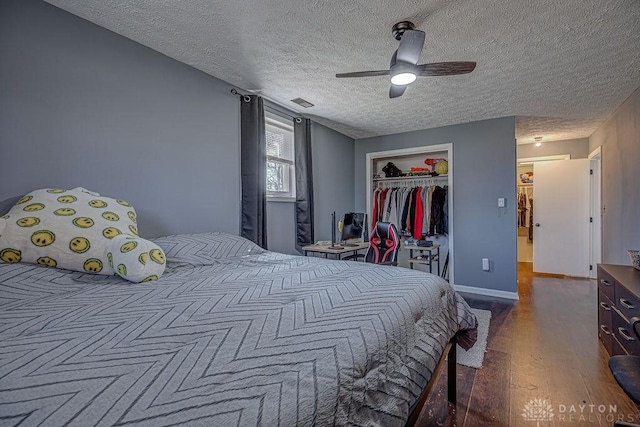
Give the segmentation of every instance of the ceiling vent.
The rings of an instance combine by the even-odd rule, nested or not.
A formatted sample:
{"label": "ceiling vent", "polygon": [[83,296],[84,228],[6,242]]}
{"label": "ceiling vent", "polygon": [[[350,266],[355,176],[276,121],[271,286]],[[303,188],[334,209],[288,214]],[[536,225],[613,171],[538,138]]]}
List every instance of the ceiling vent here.
{"label": "ceiling vent", "polygon": [[291,102],[293,102],[305,108],[313,107],[315,105],[301,98],[296,98],[291,100]]}

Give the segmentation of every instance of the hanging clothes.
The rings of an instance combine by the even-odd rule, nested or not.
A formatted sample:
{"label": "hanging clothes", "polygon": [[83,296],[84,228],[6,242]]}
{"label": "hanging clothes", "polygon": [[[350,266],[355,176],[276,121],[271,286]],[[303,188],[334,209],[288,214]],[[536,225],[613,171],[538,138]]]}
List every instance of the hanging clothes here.
{"label": "hanging clothes", "polygon": [[443,216],[443,227],[444,229],[443,234],[448,234],[449,217],[448,216],[449,209],[448,208],[448,186],[446,185],[442,188],[444,189],[444,193]]}
{"label": "hanging clothes", "polygon": [[413,187],[404,186],[389,188],[379,188],[374,190],[372,208],[372,228],[378,221],[390,222],[396,225],[401,234],[419,240],[425,235],[431,236],[435,235],[448,234],[449,219],[448,214],[448,186],[441,187],[436,185],[420,185]]}
{"label": "hanging clothes", "polygon": [[415,210],[415,216],[413,226],[413,235],[414,239],[418,240],[422,238],[423,214],[423,208],[424,210],[422,199],[422,187],[417,187],[416,191]]}
{"label": "hanging clothes", "polygon": [[529,196],[529,229],[528,236],[529,240],[533,241],[533,196]]}
{"label": "hanging clothes", "polygon": [[431,217],[429,231],[429,235],[440,234],[445,234],[444,211],[444,202],[446,195],[445,189],[437,185],[433,191],[431,207]]}

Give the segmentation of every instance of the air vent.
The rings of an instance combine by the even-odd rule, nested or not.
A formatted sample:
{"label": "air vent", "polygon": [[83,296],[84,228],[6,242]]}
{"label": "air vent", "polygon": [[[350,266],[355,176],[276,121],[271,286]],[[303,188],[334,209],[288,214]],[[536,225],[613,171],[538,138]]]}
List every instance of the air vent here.
{"label": "air vent", "polygon": [[305,108],[313,107],[315,105],[301,98],[294,98],[296,99],[292,99],[291,101]]}

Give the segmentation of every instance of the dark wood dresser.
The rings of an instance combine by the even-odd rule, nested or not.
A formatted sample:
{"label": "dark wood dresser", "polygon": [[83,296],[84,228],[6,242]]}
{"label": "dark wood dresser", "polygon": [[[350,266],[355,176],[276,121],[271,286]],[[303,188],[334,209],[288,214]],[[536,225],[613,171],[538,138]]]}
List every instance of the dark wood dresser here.
{"label": "dark wood dresser", "polygon": [[599,264],[597,272],[598,280],[598,307],[599,337],[610,355],[628,354],[633,355],[640,355],[640,343],[629,324],[629,320],[633,317],[640,317],[640,271],[630,266],[605,264]]}

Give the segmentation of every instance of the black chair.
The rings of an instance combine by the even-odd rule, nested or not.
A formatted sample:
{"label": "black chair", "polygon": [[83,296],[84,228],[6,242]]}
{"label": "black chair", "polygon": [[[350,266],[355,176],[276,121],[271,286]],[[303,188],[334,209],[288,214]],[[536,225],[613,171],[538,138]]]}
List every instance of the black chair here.
{"label": "black chair", "polygon": [[[614,377],[620,386],[636,405],[640,405],[640,356],[617,355],[611,357],[608,363],[611,371]],[[636,339],[640,339],[640,317],[633,317],[629,323],[635,334]],[[633,426],[638,427],[638,424],[634,424],[622,422],[615,422],[614,427]]]}
{"label": "black chair", "polygon": [[382,222],[378,222],[371,234],[369,240],[370,245],[365,256],[365,262],[387,265],[397,265],[398,251],[400,242],[397,230],[393,223]]}

